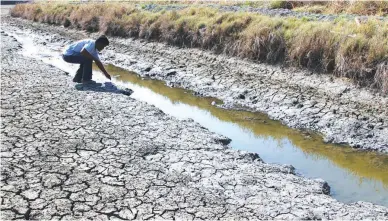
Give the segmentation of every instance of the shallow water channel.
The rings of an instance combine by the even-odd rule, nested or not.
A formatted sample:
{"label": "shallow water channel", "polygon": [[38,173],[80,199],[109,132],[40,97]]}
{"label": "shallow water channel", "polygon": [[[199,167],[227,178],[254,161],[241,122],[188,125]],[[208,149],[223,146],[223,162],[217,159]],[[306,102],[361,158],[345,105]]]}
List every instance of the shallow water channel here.
{"label": "shallow water channel", "polygon": [[[388,155],[368,152],[359,152],[349,147],[324,143],[319,135],[312,133],[295,130],[287,127],[276,121],[271,120],[264,114],[245,111],[228,110],[212,105],[213,101],[220,102],[215,99],[194,96],[192,92],[183,89],[167,87],[162,81],[143,79],[134,73],[109,65],[107,69],[113,76],[113,82],[118,85],[127,87],[135,90],[131,97],[154,105],[166,113],[181,119],[190,118],[212,131],[226,136],[232,139],[230,146],[235,149],[258,153],[261,158],[267,163],[290,164],[296,168],[297,173],[310,178],[321,178],[328,182],[331,188],[331,195],[340,201],[345,202],[367,201],[381,205],[388,206]],[[61,60],[59,45],[47,45],[43,49],[41,46],[37,47],[32,40],[25,35],[12,33],[23,45],[23,55],[40,59],[61,69],[69,72],[73,75],[78,66],[67,64]],[[93,78],[97,80],[103,80],[102,75],[95,70]]]}

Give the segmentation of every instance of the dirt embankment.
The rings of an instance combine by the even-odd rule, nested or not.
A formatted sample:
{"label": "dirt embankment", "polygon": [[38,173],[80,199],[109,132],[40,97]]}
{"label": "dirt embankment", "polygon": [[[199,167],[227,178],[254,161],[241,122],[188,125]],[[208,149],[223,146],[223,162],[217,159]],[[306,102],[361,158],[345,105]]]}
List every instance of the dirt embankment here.
{"label": "dirt embankment", "polygon": [[[380,96],[365,89],[356,88],[352,83],[341,79],[334,79],[328,76],[311,75],[310,72],[258,64],[234,58],[216,55],[211,53],[195,49],[185,49],[172,47],[161,44],[129,39],[111,38],[112,44],[103,56],[105,61],[136,72],[145,77],[157,78],[165,81],[171,86],[186,88],[195,91],[198,95],[216,97],[226,102],[225,107],[244,106],[256,111],[265,112],[271,117],[293,127],[313,130],[321,133],[327,142],[340,143],[345,143],[357,148],[388,153],[388,98]],[[8,18],[6,22],[22,29],[31,28],[34,33],[44,36],[39,40],[42,44],[46,41],[67,42],[87,37],[86,33],[55,26],[51,26],[17,19]]]}
{"label": "dirt embankment", "polygon": [[340,219],[386,219],[387,208],[361,202],[348,205],[340,203],[328,196],[328,185],[322,181],[306,179],[295,175],[291,167],[265,164],[255,155],[229,149],[227,138],[212,133],[190,120],[181,121],[166,115],[156,108],[121,94],[111,93],[102,93],[92,90],[76,91],[70,78],[61,71],[34,59],[22,57],[18,52],[22,45],[2,31],[1,54],[2,67],[1,84],[1,126],[2,140],[1,171],[1,207],[3,219],[107,219],[111,218],[126,219],[257,219]]}

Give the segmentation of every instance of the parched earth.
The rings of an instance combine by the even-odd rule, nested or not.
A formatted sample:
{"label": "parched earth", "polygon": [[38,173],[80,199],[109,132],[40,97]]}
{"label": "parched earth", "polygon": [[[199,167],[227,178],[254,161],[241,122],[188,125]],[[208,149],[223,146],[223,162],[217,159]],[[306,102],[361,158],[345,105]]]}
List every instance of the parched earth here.
{"label": "parched earth", "polygon": [[[319,75],[306,71],[255,63],[233,57],[227,57],[196,49],[181,48],[173,47],[160,43],[129,39],[115,38],[110,37],[111,44],[104,52],[102,57],[104,61],[129,70],[134,71],[142,76],[165,81],[169,86],[185,88],[194,91],[197,95],[213,97],[223,100],[226,108],[242,107],[268,114],[272,119],[279,120],[286,125],[291,127],[311,130],[322,134],[326,142],[342,144],[348,144],[353,147],[364,150],[370,150],[388,153],[388,96],[363,88],[358,88],[348,80],[335,78],[327,75]],[[35,42],[39,43],[42,48],[52,44],[60,44],[64,45],[76,40],[84,38],[97,37],[97,33],[91,34],[58,26],[52,26],[15,18],[3,17],[3,29],[11,32],[28,31]]]}
{"label": "parched earth", "polygon": [[92,87],[76,90],[70,78],[61,71],[39,61],[21,56],[18,52],[22,46],[13,37],[1,33],[1,53],[2,70],[1,77],[1,214],[3,220],[16,219],[90,219],[95,220],[118,219],[177,219],[181,220],[222,219],[331,219],[388,219],[388,208],[367,203],[343,204],[330,197],[328,185],[324,181],[308,179],[295,175],[292,167],[266,164],[257,155],[234,150],[228,147],[229,139],[210,132],[191,120],[181,121],[167,115],[154,107],[122,94],[106,92]]}
{"label": "parched earth", "polygon": [[[218,55],[205,51],[194,49],[172,47],[164,44],[139,40],[116,38],[110,38],[111,44],[101,57],[107,62],[126,69],[136,72],[142,76],[165,81],[169,86],[180,87],[194,91],[197,95],[213,97],[223,100],[226,108],[242,107],[265,113],[273,119],[278,120],[290,127],[311,130],[322,134],[326,142],[346,144],[358,149],[378,151],[388,154],[388,96],[363,88],[358,88],[348,80],[335,78],[327,75],[319,75],[306,71],[255,63],[237,58]],[[75,40],[89,37],[97,37],[98,33],[90,34],[57,26],[52,26],[3,16],[3,29],[14,32],[21,31],[28,31],[35,36],[34,42],[40,43],[41,47],[51,44],[67,44]]]}

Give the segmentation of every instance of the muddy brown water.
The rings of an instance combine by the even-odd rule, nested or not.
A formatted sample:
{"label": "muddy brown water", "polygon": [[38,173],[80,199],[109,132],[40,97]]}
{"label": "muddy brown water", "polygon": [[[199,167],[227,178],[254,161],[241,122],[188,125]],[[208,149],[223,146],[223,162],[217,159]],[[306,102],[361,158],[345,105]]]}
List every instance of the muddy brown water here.
{"label": "muddy brown water", "polygon": [[[296,130],[283,125],[279,122],[270,119],[264,114],[245,111],[228,110],[217,107],[214,103],[221,103],[217,99],[193,96],[193,92],[178,88],[167,87],[163,81],[144,79],[135,73],[111,65],[107,65],[107,71],[113,75],[113,83],[133,89],[134,93],[130,97],[144,101],[157,107],[168,114],[181,119],[190,118],[212,131],[226,136],[232,139],[230,146],[235,149],[258,153],[261,158],[267,163],[290,164],[295,167],[297,173],[310,178],[321,178],[328,182],[331,188],[331,195],[340,201],[345,202],[367,201],[381,205],[388,206],[388,155],[371,152],[361,152],[346,146],[336,145],[324,143],[322,139],[318,134]],[[69,72],[73,75],[78,66],[64,63],[60,57],[59,45],[50,45],[36,47],[33,41],[24,34],[13,34],[23,45],[23,55],[36,58]],[[95,68],[93,78],[98,81],[105,79]]]}

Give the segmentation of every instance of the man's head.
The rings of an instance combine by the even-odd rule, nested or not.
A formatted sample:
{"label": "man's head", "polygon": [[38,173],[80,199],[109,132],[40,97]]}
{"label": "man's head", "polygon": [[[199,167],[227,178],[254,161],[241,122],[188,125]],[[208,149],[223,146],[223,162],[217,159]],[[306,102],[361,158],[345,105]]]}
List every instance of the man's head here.
{"label": "man's head", "polygon": [[109,45],[109,41],[105,35],[101,35],[96,41],[95,43],[96,47],[96,48],[98,51],[102,51],[105,47]]}

